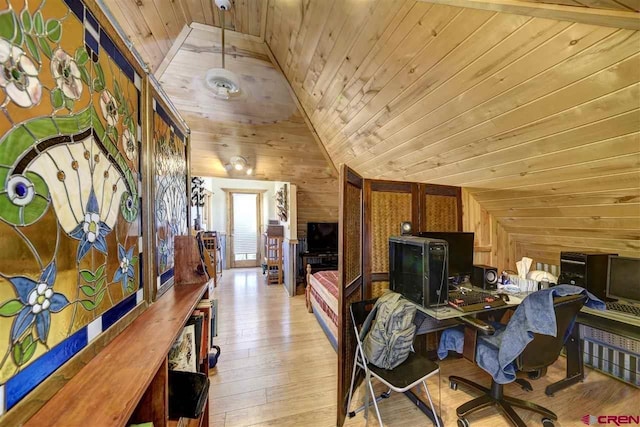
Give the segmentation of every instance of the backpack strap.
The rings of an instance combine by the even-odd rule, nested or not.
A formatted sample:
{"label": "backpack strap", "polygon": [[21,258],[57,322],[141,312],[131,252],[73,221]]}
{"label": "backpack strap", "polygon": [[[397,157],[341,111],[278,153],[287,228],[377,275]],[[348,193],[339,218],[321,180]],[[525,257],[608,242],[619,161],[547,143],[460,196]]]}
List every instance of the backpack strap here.
{"label": "backpack strap", "polygon": [[393,304],[399,300],[402,296],[401,294],[390,291],[379,297],[370,313],[367,316],[364,322],[360,332],[360,340],[362,341],[369,331],[372,323],[376,316],[378,309],[381,304],[385,303]]}

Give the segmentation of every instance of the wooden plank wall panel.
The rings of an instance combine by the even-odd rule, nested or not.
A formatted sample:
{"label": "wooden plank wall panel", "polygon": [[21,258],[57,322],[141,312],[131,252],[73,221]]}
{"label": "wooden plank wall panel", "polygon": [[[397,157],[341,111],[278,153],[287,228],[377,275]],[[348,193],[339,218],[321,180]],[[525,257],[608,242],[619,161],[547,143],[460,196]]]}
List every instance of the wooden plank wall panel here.
{"label": "wooden plank wall panel", "polygon": [[[640,257],[640,32],[632,30],[500,12],[413,1],[365,0],[351,3],[314,0],[269,0],[266,40],[335,165],[345,163],[367,178],[413,181],[466,187],[467,212],[475,212],[465,227],[476,230],[479,224],[491,224],[481,236],[479,259],[513,269],[522,254],[535,254],[546,261],[559,257],[560,250],[599,249]],[[570,0],[569,6],[635,10],[636,1]]]}
{"label": "wooden plank wall panel", "polygon": [[[191,171],[194,176],[228,177],[290,182],[297,185],[298,235],[305,236],[307,222],[338,221],[338,189],[336,173],[328,163],[291,96],[283,77],[270,61],[265,44],[250,36],[230,32],[226,34],[227,68],[237,73],[241,80],[241,96],[228,100],[216,99],[204,83],[207,70],[220,66],[220,29],[195,23],[190,32],[168,65],[161,78],[162,85],[191,129]],[[239,155],[245,157],[256,172],[252,175],[229,174],[224,167],[231,157]]]}

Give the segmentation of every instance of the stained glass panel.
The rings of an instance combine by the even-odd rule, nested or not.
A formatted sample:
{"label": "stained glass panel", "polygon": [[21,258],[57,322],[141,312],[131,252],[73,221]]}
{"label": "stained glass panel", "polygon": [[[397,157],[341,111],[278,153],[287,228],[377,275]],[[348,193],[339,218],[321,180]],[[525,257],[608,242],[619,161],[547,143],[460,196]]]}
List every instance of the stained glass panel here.
{"label": "stained glass panel", "polygon": [[0,4],[0,335],[0,409],[7,411],[56,369],[142,300],[139,189],[140,185],[139,160],[141,141],[140,107],[142,79],[95,17],[80,0],[2,0]]}
{"label": "stained glass panel", "polygon": [[187,154],[187,141],[183,132],[174,122],[158,96],[153,98],[153,136],[155,167],[154,187],[156,244],[156,256],[157,288],[161,289],[169,286],[173,283],[174,269],[174,236],[187,234],[188,229],[187,172],[186,158]]}

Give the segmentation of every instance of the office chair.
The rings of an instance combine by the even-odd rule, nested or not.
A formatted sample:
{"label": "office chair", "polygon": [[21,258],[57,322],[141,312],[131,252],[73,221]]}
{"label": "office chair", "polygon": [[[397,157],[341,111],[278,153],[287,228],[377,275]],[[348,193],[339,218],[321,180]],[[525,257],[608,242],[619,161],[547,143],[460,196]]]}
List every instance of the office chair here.
{"label": "office chair", "polygon": [[[529,373],[529,378],[536,379],[546,374],[546,369],[557,360],[567,336],[571,329],[578,313],[587,300],[587,296],[582,294],[553,298],[553,304],[557,327],[556,336],[533,333],[534,338],[524,348],[514,362],[517,371]],[[456,410],[459,427],[468,427],[469,423],[465,416],[489,406],[496,406],[511,423],[518,427],[526,427],[526,425],[513,409],[515,407],[532,411],[543,415],[542,424],[552,426],[557,417],[552,411],[533,403],[503,395],[503,384],[498,383],[492,378],[490,389],[469,380],[456,376],[449,376],[450,387],[456,391],[458,384],[463,384],[483,393],[480,397],[474,399],[460,406]],[[463,353],[468,359],[471,354],[475,363],[476,343],[482,343],[489,346],[494,352],[497,360],[499,348],[487,343],[481,336],[476,339],[466,339],[479,331],[482,335],[481,331],[466,325],[465,336],[465,349]],[[480,326],[485,322],[473,319]],[[467,349],[468,342],[475,348]]]}
{"label": "office chair", "polygon": [[[407,359],[403,363],[391,370],[380,368],[368,362],[364,353],[362,341],[360,336],[364,337],[368,331],[362,331],[362,327],[368,315],[371,311],[377,299],[351,303],[350,308],[350,313],[357,342],[357,346],[354,361],[350,388],[347,406],[347,413],[349,417],[353,417],[368,405],[368,400],[362,407],[350,412],[351,402],[356,381],[356,374],[358,369],[362,369],[367,386],[372,398],[379,425],[383,426],[378,406],[378,401],[389,396],[391,391],[403,393],[422,383],[435,419],[434,424],[438,427],[442,427],[442,422],[438,416],[425,381],[429,377],[439,372],[439,366],[425,356],[419,355],[412,351]],[[372,383],[372,377],[386,385],[390,390],[376,398]]]}

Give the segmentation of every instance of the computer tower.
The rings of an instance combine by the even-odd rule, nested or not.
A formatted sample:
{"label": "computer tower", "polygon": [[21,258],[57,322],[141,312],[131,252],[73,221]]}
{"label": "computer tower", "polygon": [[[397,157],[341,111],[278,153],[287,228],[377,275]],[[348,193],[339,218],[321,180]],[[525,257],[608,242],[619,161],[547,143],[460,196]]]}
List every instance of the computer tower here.
{"label": "computer tower", "polygon": [[403,295],[407,298],[425,307],[446,304],[448,296],[448,270],[447,266],[448,246],[446,240],[409,236],[389,237],[389,267],[390,289]]}
{"label": "computer tower", "polygon": [[608,256],[617,254],[595,253],[561,252],[560,263],[560,274],[558,280],[558,284],[569,284],[583,287],[597,297],[603,300],[607,300],[606,295],[606,289],[608,270]]}

